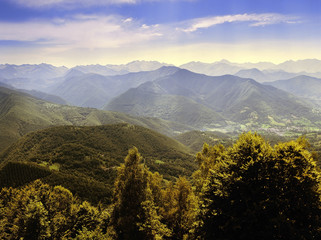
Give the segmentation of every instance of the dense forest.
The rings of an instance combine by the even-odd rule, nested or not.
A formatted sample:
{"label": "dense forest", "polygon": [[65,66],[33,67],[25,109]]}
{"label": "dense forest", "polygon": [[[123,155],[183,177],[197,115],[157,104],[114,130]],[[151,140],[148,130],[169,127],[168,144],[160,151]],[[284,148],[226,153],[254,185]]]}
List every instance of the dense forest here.
{"label": "dense forest", "polygon": [[[272,146],[258,134],[243,133],[233,145],[227,147],[220,144],[211,146],[204,144],[202,151],[195,156],[199,168],[190,176],[166,179],[156,172],[150,172],[137,148],[131,148],[123,163],[118,167],[114,183],[111,204],[101,201],[97,204],[87,202],[75,195],[65,187],[49,185],[39,180],[18,187],[3,187],[0,196],[0,239],[223,239],[321,239],[321,210],[320,173],[312,154],[309,150],[309,145],[305,137]],[[48,174],[44,168],[40,175]]]}

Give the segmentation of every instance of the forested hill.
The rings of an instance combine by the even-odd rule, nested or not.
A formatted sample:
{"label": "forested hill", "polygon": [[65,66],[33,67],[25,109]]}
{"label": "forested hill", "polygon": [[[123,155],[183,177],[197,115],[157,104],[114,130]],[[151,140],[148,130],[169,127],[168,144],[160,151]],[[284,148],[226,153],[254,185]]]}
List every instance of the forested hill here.
{"label": "forested hill", "polygon": [[121,113],[107,111],[103,111],[91,108],[84,108],[55,104],[49,102],[37,99],[27,94],[1,87],[0,88],[0,151],[7,147],[14,142],[27,133],[37,130],[52,126],[63,125],[70,125],[91,126],[116,123],[123,123],[125,122],[150,128],[167,135],[173,135],[176,131],[180,132],[192,128],[180,124],[153,118],[134,117]]}
{"label": "forested hill", "polygon": [[[196,168],[196,164],[194,161],[194,154],[191,154],[189,149],[175,140],[143,127],[127,124],[118,124],[114,125],[109,125],[90,127],[84,127],[65,126],[55,127],[31,133],[23,137],[17,142],[12,145],[0,155],[2,170],[0,173],[3,185],[5,181],[7,186],[12,186],[22,184],[29,180],[29,175],[26,179],[18,175],[21,170],[13,169],[11,170],[5,165],[14,163],[33,164],[27,167],[32,169],[40,167],[42,169],[34,171],[41,173],[40,178],[44,178],[44,181],[53,184],[60,184],[67,187],[75,193],[89,200],[96,201],[97,197],[96,193],[87,194],[93,190],[93,185],[101,186],[105,186],[110,189],[113,183],[116,169],[125,157],[129,149],[135,146],[140,149],[144,157],[144,162],[151,170],[160,172],[165,178],[169,179],[180,176],[190,176]],[[80,189],[77,185],[81,181],[87,182],[92,182],[84,189]],[[25,165],[14,164],[15,167],[27,168]],[[44,170],[47,171],[44,177],[42,174]],[[36,173],[33,179],[39,178]],[[72,181],[71,178],[78,178]],[[65,178],[63,175],[69,175]]]}

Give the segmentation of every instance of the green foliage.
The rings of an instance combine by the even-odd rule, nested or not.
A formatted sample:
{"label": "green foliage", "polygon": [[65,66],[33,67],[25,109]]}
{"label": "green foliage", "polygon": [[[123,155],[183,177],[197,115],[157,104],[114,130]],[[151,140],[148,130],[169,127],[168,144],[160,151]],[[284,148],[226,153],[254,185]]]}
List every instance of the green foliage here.
{"label": "green foliage", "polygon": [[1,167],[0,172],[0,189],[3,187],[16,187],[21,186],[28,183],[40,178],[43,178],[51,174],[50,170],[47,169],[36,164],[31,163],[19,162],[13,162],[9,161]]}
{"label": "green foliage", "polygon": [[221,144],[225,146],[229,146],[232,145],[233,136],[219,132],[212,132],[206,131],[208,132],[200,131],[189,131],[175,136],[175,139],[187,146],[195,152],[195,153],[199,151],[205,143],[206,143],[211,146]]}
{"label": "green foliage", "polygon": [[221,161],[220,156],[224,153],[225,149],[223,145],[215,145],[212,147],[205,143],[203,147],[202,152],[197,153],[196,158],[196,160],[199,166],[199,169],[193,173],[194,183],[198,192],[200,192],[204,184],[204,183],[207,179],[211,169],[219,171],[219,167],[225,163]]}
{"label": "green foliage", "polygon": [[[147,186],[145,194],[146,194],[146,200],[141,203],[141,205],[143,212],[143,218],[140,218],[141,222],[137,223],[137,226],[139,226],[139,231],[143,233],[143,239],[153,239],[157,240],[159,239],[163,239],[163,237],[167,237],[171,236],[171,232],[170,229],[168,229],[166,225],[161,222],[162,217],[158,214],[157,209],[158,209],[154,201],[152,190],[149,185]],[[129,239],[133,239],[132,237]]]}
{"label": "green foliage", "polygon": [[97,109],[76,107],[56,104],[34,98],[29,95],[19,92],[0,87],[0,151],[5,149],[21,137],[30,132],[54,126],[68,126],[72,125],[77,126],[97,126],[107,124],[124,123],[128,123],[142,126],[147,128],[152,129],[172,137],[174,131],[180,132],[192,129],[190,127],[176,123],[153,118],[147,118],[130,116],[122,113],[98,110]]}
{"label": "green foliage", "polygon": [[[241,135],[239,139],[234,145],[218,155],[213,154],[212,158],[218,159],[210,169],[209,174],[203,184],[201,197],[200,220],[196,234],[204,239],[316,239],[320,237],[321,218],[320,191],[320,174],[311,155],[306,149],[307,145],[305,139],[279,144],[272,148],[260,135],[248,133]],[[205,160],[210,161],[208,156]]]}
{"label": "green foliage", "polygon": [[50,171],[50,169],[44,167],[34,163],[28,162],[13,162],[9,161],[2,164],[3,165],[0,169],[0,188],[7,187],[17,187],[22,186],[33,181],[37,179],[42,179],[43,182],[51,185],[52,186],[60,185],[70,190],[80,198],[91,202],[97,205],[99,202],[103,202],[108,205],[111,201],[112,193],[112,186],[87,177],[86,175],[80,174],[72,174],[64,172]]}
{"label": "green foliage", "polygon": [[[115,174],[115,169],[125,157],[128,149],[135,145],[141,149],[144,155],[146,164],[154,171],[158,171],[168,178],[172,176],[185,175],[189,175],[194,171],[196,166],[193,163],[193,157],[190,153],[188,148],[174,140],[158,133],[139,126],[124,124],[109,125],[92,127],[76,127],[68,126],[51,128],[32,133],[24,137],[5,151],[0,156],[4,160],[35,162],[41,164],[48,161],[48,166],[59,162],[60,166],[59,171],[75,172],[79,172],[102,182],[107,182],[112,185]],[[166,163],[166,166],[160,166],[155,160],[160,160]]]}
{"label": "green foliage", "polygon": [[[43,159],[33,158],[34,162],[3,162],[0,173],[2,188],[0,195],[0,239],[148,239],[237,239],[299,239],[321,239],[321,176],[309,148],[307,140],[303,138],[271,146],[258,134],[247,133],[241,135],[234,145],[226,148],[222,145],[209,146],[205,143],[202,150],[196,157],[199,168],[193,175],[193,186],[185,177],[178,177],[175,182],[166,180],[158,173],[152,173],[147,167],[146,159],[142,158],[136,147],[131,148],[116,173],[112,198],[111,187],[85,175],[86,171],[75,171],[68,175],[62,160],[59,171],[49,169],[38,165],[38,161],[43,164]],[[74,165],[79,164],[79,170],[83,163],[77,159],[84,157],[83,161],[90,167],[98,166],[85,156],[86,152],[92,153],[99,150],[91,140],[83,149],[80,142],[71,151],[76,155]],[[56,156],[63,158],[74,141],[74,134],[81,138],[89,137],[83,131],[64,136],[69,141]],[[31,151],[40,152],[46,156],[50,156],[49,151],[25,142],[24,146]],[[85,198],[91,199],[97,206],[91,205]],[[36,176],[43,179],[30,183]],[[50,158],[49,164],[54,164],[54,158]],[[46,141],[42,138],[35,138],[39,141]],[[15,184],[16,188],[6,187]],[[125,125],[126,129],[134,126]],[[75,196],[72,192],[76,192],[79,197]],[[103,157],[98,162],[103,163]],[[6,157],[10,156],[8,151]]]}
{"label": "green foliage", "polygon": [[81,174],[77,175],[58,172],[60,173],[53,172],[52,174],[42,179],[43,182],[48,184],[52,186],[60,185],[68,189],[72,192],[78,197],[82,200],[88,201],[96,205],[100,202],[107,204],[111,203],[113,187],[110,185],[87,177]]}
{"label": "green foliage", "polygon": [[191,184],[184,178],[180,177],[175,184],[171,183],[164,189],[163,194],[163,198],[161,212],[168,227],[172,230],[172,234],[171,239],[175,239],[179,240],[186,239],[190,233],[193,229],[198,209],[198,201],[196,197],[193,192]]}
{"label": "green foliage", "polygon": [[160,239],[164,236],[168,236],[170,233],[169,229],[160,221],[160,217],[157,213],[157,209],[155,204],[152,190],[156,188],[151,185],[152,175],[141,162],[141,157],[136,147],[129,150],[128,156],[125,159],[125,163],[120,166],[118,170],[118,174],[115,183],[114,201],[113,199],[114,206],[112,214],[112,223],[117,235],[117,239]]}
{"label": "green foliage", "polygon": [[[52,187],[48,185],[44,184],[38,180],[20,189],[7,188],[3,188],[0,195],[0,239],[85,239],[97,239],[108,238],[110,234],[105,227],[107,221],[109,222],[109,215],[106,210],[97,208],[92,206],[87,202],[81,202],[72,195],[70,191],[60,186]],[[96,238],[89,238],[94,235]]]}
{"label": "green foliage", "polygon": [[[67,188],[82,199],[96,204],[101,201],[108,205],[111,201],[114,181],[117,173],[116,169],[126,156],[126,152],[134,144],[141,148],[144,155],[144,162],[149,166],[152,171],[158,171],[163,174],[165,178],[172,179],[180,175],[188,176],[196,169],[196,165],[193,161],[193,156],[190,154],[189,149],[178,142],[168,137],[142,127],[126,124],[116,124],[112,125],[89,127],[75,127],[71,126],[55,127],[31,133],[23,137],[0,155],[3,167],[0,170],[0,179],[4,180],[0,182],[0,186],[19,186],[39,178],[44,182],[53,185],[61,185]],[[51,167],[59,165],[58,172]],[[164,164],[158,164],[160,160]]]}

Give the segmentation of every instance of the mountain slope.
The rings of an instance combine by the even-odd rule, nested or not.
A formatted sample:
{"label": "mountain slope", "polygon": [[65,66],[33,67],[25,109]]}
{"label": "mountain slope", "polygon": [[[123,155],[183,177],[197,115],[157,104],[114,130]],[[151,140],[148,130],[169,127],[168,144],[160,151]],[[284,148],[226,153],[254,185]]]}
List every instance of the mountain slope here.
{"label": "mountain slope", "polygon": [[52,65],[42,63],[44,64],[35,65],[31,64],[15,65],[8,64],[0,65],[0,77],[9,79],[14,78],[25,78],[42,79],[53,78],[62,76],[66,73],[68,69],[65,67],[56,67]]}
{"label": "mountain slope", "polygon": [[68,104],[67,101],[66,101],[60,97],[54,95],[39,91],[35,90],[17,89],[7,84],[2,83],[7,81],[3,79],[0,79],[0,87],[1,87],[24,93],[26,93],[33,96],[33,97],[47,101],[54,103],[67,105]]}
{"label": "mountain slope", "polygon": [[115,111],[125,112],[126,113],[139,116],[144,116],[155,117],[177,122],[198,128],[202,128],[206,125],[210,125],[214,122],[224,124],[224,118],[210,108],[200,104],[193,100],[185,96],[168,94],[168,92],[162,92],[160,87],[155,83],[148,82],[135,89],[130,89],[125,93],[114,99],[107,105],[105,109]]}
{"label": "mountain slope", "polygon": [[[5,166],[8,164],[13,164],[22,163],[26,164],[31,163],[35,166],[44,167],[47,171],[41,171],[33,170],[40,173],[40,178],[47,182],[56,184],[58,182],[64,186],[67,186],[75,193],[83,195],[89,189],[79,189],[77,185],[80,180],[88,181],[90,178],[94,185],[109,186],[110,190],[116,173],[116,167],[123,162],[129,148],[136,146],[142,155],[145,163],[152,171],[157,171],[169,179],[181,175],[190,176],[192,172],[196,169],[196,165],[194,161],[194,156],[190,154],[190,150],[179,142],[156,132],[142,127],[128,124],[115,124],[111,125],[88,127],[60,126],[33,132],[23,137],[0,155],[2,169],[10,172]],[[69,176],[66,180],[73,181],[68,183],[61,181],[64,175]],[[15,170],[11,170],[11,174],[15,174]],[[93,196],[100,193],[92,192]],[[84,197],[91,198],[90,194]],[[31,177],[28,175],[26,181]],[[93,186],[88,186],[91,190]]]}
{"label": "mountain slope", "polygon": [[88,74],[82,74],[78,72],[69,72],[64,82],[58,85],[50,91],[53,94],[61,97],[76,106],[89,107],[102,108],[109,100],[126,91],[132,87],[136,87],[145,82],[154,80],[160,77],[166,76],[178,70],[176,67],[164,67],[157,70],[148,72],[129,73],[129,74],[113,76],[104,76],[90,73]]}
{"label": "mountain slope", "polygon": [[254,69],[245,69],[241,70],[235,74],[234,75],[239,77],[246,78],[250,78],[255,80],[259,82],[266,81],[267,81],[266,78],[267,78],[265,74],[256,68],[252,68]]}
{"label": "mountain slope", "polygon": [[6,64],[4,65],[0,65],[0,77],[1,81],[9,85],[18,89],[24,89],[31,90],[44,91],[47,87],[55,84],[68,70],[66,67],[56,67],[52,65],[46,64],[32,65],[28,64],[20,65],[14,65]]}
{"label": "mountain slope", "polygon": [[47,93],[34,90],[33,90],[15,89],[15,90],[29,94],[34,97],[42,100],[58,104],[66,105],[69,103],[66,101],[62,98],[61,97],[50,94]]}
{"label": "mountain slope", "polygon": [[[158,114],[158,116],[167,119],[181,113],[177,107],[175,109],[175,102],[177,98],[184,98],[187,107],[182,111],[188,111],[195,117],[200,117],[199,124],[193,122],[193,126],[199,128],[204,122],[202,116],[204,112],[210,113],[212,117],[212,124],[221,124],[224,118],[235,123],[251,125],[258,127],[259,124],[272,124],[291,125],[296,124],[298,119],[309,119],[309,121],[316,121],[317,117],[312,111],[311,106],[306,102],[290,94],[270,86],[263,85],[250,79],[245,79],[230,75],[214,77],[198,74],[185,70],[179,70],[171,75],[158,79],[151,83],[145,83],[136,88],[130,90],[116,98],[107,105],[106,109],[111,109],[117,111],[121,111],[133,114],[146,115]],[[164,108],[168,111],[165,116],[162,112]],[[210,125],[204,125],[203,128],[210,128]],[[209,115],[204,115],[206,119]],[[157,106],[160,105],[161,111]],[[216,113],[216,117],[212,116]],[[189,103],[193,101],[194,104]]]}
{"label": "mountain slope", "polygon": [[303,59],[305,60],[291,61],[293,60],[288,61],[278,64],[268,62],[248,63],[235,63],[224,60],[212,63],[194,62],[187,63],[180,66],[180,67],[194,72],[201,73],[213,76],[216,76],[226,74],[234,74],[241,70],[251,69],[255,68],[261,71],[265,70],[270,71],[270,70],[279,71],[284,71],[290,73],[296,73],[296,74],[304,72],[311,74],[319,74],[321,67],[321,61],[317,59]]}
{"label": "mountain slope", "polygon": [[108,66],[104,66],[96,64],[97,65],[89,65],[83,66],[85,65],[77,66],[72,68],[71,71],[73,70],[80,71],[84,73],[92,73],[101,75],[105,76],[109,76],[116,75],[125,74],[129,72],[125,70],[121,70],[117,71]]}
{"label": "mountain slope", "polygon": [[193,131],[188,131],[190,132],[183,133],[176,136],[175,135],[175,139],[191,149],[195,152],[199,152],[203,149],[202,148],[205,143],[209,145],[210,146],[221,144],[225,146],[225,147],[230,146],[232,145],[233,141],[233,137],[229,135],[219,132],[215,132]]}
{"label": "mountain slope", "polygon": [[292,61],[294,60],[287,61],[277,65],[278,68],[288,72],[292,72],[296,73],[303,72],[315,73],[320,72],[321,66],[321,61],[317,59],[303,59],[305,60]]}
{"label": "mountain slope", "polygon": [[238,76],[244,78],[250,78],[262,83],[263,82],[269,82],[282,79],[288,79],[293,77],[298,76],[298,73],[291,73],[280,70],[265,70],[261,71],[255,68],[253,69],[245,69],[241,70],[235,74],[233,75]]}
{"label": "mountain slope", "polygon": [[98,125],[124,122],[139,125],[156,130],[165,134],[172,135],[176,132],[184,131],[192,128],[171,122],[150,118],[143,118],[135,117],[120,113],[96,110],[98,109],[75,107],[55,104],[34,98],[27,94],[25,94],[12,90],[0,87],[0,151],[27,133],[33,131],[51,126],[60,125]]}
{"label": "mountain slope", "polygon": [[266,83],[264,84],[270,85],[283,90],[291,93],[298,96],[311,99],[317,100],[321,100],[321,79],[302,75],[290,79],[284,80],[280,80],[272,82]]}
{"label": "mountain slope", "polygon": [[[62,84],[58,85],[55,89],[50,91],[52,94],[57,95],[65,99],[73,105],[75,106],[100,108],[109,98],[109,90],[112,92],[114,84],[109,78],[101,75],[89,73],[90,74],[84,74],[80,76],[73,76],[66,79]],[[112,86],[109,89],[108,86]]]}

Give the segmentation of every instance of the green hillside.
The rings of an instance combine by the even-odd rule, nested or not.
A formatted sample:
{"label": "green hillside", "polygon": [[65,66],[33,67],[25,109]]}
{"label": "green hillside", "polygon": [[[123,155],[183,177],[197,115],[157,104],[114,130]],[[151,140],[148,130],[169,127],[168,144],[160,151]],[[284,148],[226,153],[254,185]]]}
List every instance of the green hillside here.
{"label": "green hillside", "polygon": [[112,191],[113,185],[109,182],[101,182],[81,174],[76,175],[72,173],[68,173],[59,171],[53,171],[46,167],[30,162],[21,162],[9,161],[1,163],[0,172],[0,188],[7,187],[20,187],[33,181],[37,179],[41,179],[44,182],[53,186],[61,185],[69,189],[74,193],[81,199],[84,200],[89,201],[96,204],[100,202],[108,203],[111,201]]}
{"label": "green hillside", "polygon": [[197,102],[187,97],[179,95],[173,95],[159,92],[156,85],[154,88],[154,83],[148,82],[139,88],[130,90],[111,101],[106,107],[107,110],[117,111],[139,116],[146,116],[160,118],[166,120],[177,122],[194,127],[198,129],[211,125],[214,127],[227,125],[226,124],[223,117],[212,109]]}
{"label": "green hillside", "polygon": [[[80,196],[96,200],[99,198],[94,193],[93,188],[106,188],[109,193],[116,173],[116,167],[122,163],[130,148],[134,146],[138,148],[142,154],[145,163],[151,170],[160,172],[165,178],[170,179],[181,175],[190,176],[196,168],[196,164],[194,161],[194,156],[188,148],[175,140],[148,129],[138,126],[127,124],[114,124],[101,126],[87,127],[61,126],[37,131],[28,134],[12,145],[0,155],[2,169],[0,172],[0,177],[8,182],[4,186],[12,185],[15,186],[34,179],[27,172],[34,172],[33,175],[43,179],[46,182],[54,185],[61,184]],[[19,180],[20,176],[19,172],[23,172],[26,176]],[[90,197],[89,191],[92,191],[95,196]],[[18,173],[19,178],[13,178],[9,176],[17,176]],[[20,169],[32,169],[26,171]],[[86,185],[86,187],[78,187],[81,186]]]}
{"label": "green hillside", "polygon": [[5,88],[0,88],[0,151],[4,149],[27,133],[37,130],[46,128],[50,126],[65,125],[95,126],[104,124],[123,123],[125,122],[153,129],[167,135],[172,135],[176,132],[179,132],[187,130],[192,128],[187,126],[153,118],[134,117],[121,113],[107,111],[103,111],[91,108],[84,108],[55,104],[34,98],[29,95]]}
{"label": "green hillside", "polygon": [[302,75],[286,80],[280,80],[272,82],[265,83],[265,84],[274,86],[275,87],[291,93],[298,96],[306,98],[312,100],[316,100],[320,101],[321,97],[321,80],[320,78],[316,78],[303,75]]}
{"label": "green hillside", "polygon": [[68,102],[60,97],[50,94],[47,93],[34,90],[31,90],[20,89],[16,90],[19,91],[24,92],[31,95],[36,98],[46,101],[58,104],[68,105]]}
{"label": "green hillside", "polygon": [[177,135],[175,138],[177,140],[194,151],[195,152],[199,152],[202,148],[204,144],[205,143],[206,143],[211,146],[219,144],[223,144],[225,146],[230,146],[233,142],[234,137],[231,135],[226,134],[219,132],[207,132],[199,131],[193,130],[195,131],[191,131]]}

